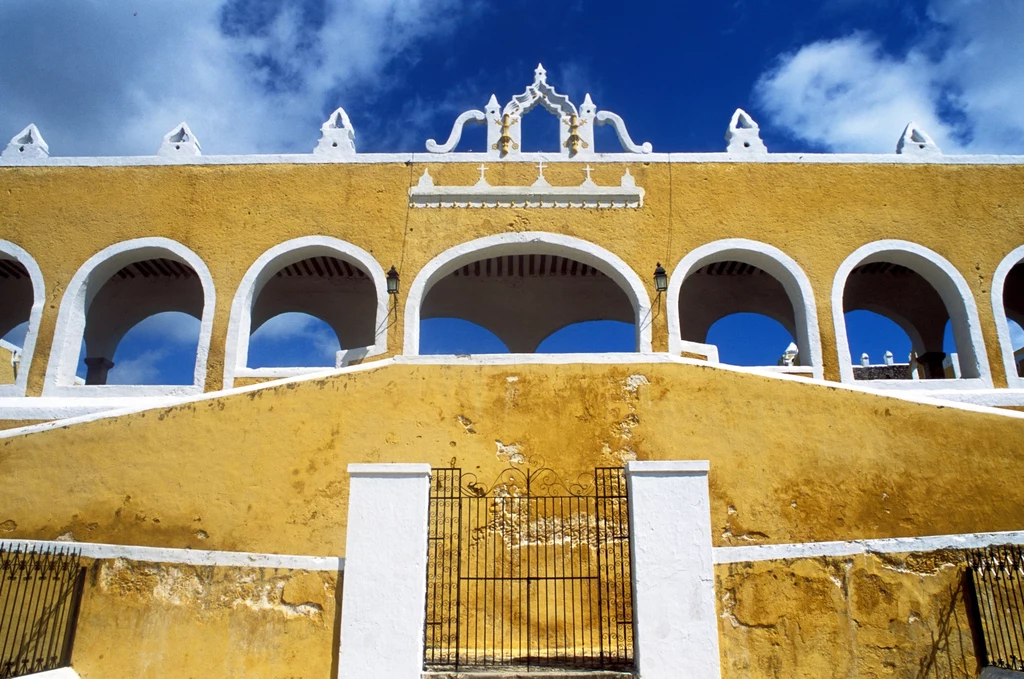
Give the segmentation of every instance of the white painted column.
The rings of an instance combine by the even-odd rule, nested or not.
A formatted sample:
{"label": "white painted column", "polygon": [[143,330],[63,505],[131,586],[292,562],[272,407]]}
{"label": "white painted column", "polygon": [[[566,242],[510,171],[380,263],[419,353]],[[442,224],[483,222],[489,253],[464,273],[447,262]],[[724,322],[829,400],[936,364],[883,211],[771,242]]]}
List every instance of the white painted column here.
{"label": "white painted column", "polygon": [[425,621],[430,466],[426,464],[349,464],[350,489],[342,608],[339,667],[339,679],[419,679],[423,668],[423,645]]}
{"label": "white painted column", "polygon": [[631,546],[633,582],[636,663],[640,679],[718,679],[721,675],[713,567],[707,461],[673,461],[669,462],[628,462],[626,471],[629,490]]}

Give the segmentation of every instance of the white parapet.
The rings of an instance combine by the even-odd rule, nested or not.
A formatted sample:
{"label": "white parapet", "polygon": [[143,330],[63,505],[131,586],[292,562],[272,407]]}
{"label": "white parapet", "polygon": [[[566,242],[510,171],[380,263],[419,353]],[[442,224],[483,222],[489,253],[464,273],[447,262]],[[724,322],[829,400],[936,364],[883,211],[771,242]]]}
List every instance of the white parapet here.
{"label": "white parapet", "polygon": [[430,466],[426,464],[349,464],[350,485],[338,677],[342,679],[419,679],[422,672],[425,618]]}
{"label": "white parapet", "polygon": [[642,679],[718,679],[721,675],[714,581],[707,461],[669,461],[665,462],[628,462],[626,470],[630,501],[630,526],[635,620],[635,652],[638,674]]}

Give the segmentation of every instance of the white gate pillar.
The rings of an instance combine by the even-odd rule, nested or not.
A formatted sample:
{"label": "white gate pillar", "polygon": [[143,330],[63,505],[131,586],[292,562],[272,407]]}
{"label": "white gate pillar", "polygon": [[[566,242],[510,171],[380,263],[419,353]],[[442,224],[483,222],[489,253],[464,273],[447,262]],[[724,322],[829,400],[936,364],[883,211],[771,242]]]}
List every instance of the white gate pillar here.
{"label": "white gate pillar", "polygon": [[626,471],[629,494],[636,664],[640,679],[719,679],[721,675],[713,567],[707,461],[672,461],[668,462],[628,462]]}
{"label": "white gate pillar", "polygon": [[423,645],[425,621],[430,464],[349,464],[350,488],[341,621],[339,679],[419,679],[423,668]]}

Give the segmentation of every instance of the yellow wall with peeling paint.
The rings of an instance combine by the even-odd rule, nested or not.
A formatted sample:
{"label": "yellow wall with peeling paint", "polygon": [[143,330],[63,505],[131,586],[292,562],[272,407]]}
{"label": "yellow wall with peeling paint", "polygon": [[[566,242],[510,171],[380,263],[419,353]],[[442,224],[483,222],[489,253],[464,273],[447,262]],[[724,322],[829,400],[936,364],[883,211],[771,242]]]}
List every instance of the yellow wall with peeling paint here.
{"label": "yellow wall with peeling paint", "polygon": [[[578,237],[603,247],[623,258],[646,283],[654,300],[651,272],[659,260],[669,270],[693,248],[724,238],[748,238],[774,245],[795,259],[808,275],[816,297],[827,378],[838,378],[830,299],[832,279],[842,260],[860,245],[879,239],[906,239],[937,251],[962,272],[974,294],[996,386],[1005,386],[989,295],[992,276],[999,261],[1022,242],[1024,166],[875,164],[651,163],[598,163],[593,178],[601,185],[617,185],[625,166],[648,193],[640,210],[409,209],[407,191],[428,166],[438,185],[473,184],[479,176],[473,164],[367,164],[0,168],[0,228],[5,238],[21,246],[38,261],[46,281],[47,298],[30,375],[30,395],[39,395],[60,300],[71,276],[92,255],[113,243],[144,236],[161,236],[180,241],[203,259],[214,277],[217,299],[206,389],[219,389],[223,374],[224,347],[229,307],[244,272],[266,249],[292,238],[317,234],[333,236],[368,250],[386,270],[394,263],[403,273],[403,290],[398,299],[400,315],[408,287],[423,264],[449,247],[483,236],[512,231],[544,231]],[[537,171],[531,164],[503,163],[490,168],[489,179],[494,185],[525,185],[534,181]],[[577,185],[583,176],[577,163],[553,164],[545,174],[554,185]],[[654,350],[667,350],[665,313],[653,315]],[[401,318],[389,331],[389,348],[401,351]]]}
{"label": "yellow wall with peeling paint", "polygon": [[260,568],[222,568],[136,562],[118,559],[94,561],[88,569],[71,663],[82,679],[142,679],[234,677],[252,679],[328,679],[336,675],[339,624],[337,574]]}
{"label": "yellow wall with peeling paint", "polygon": [[69,531],[84,541],[318,555],[344,554],[349,462],[426,462],[439,467],[453,463],[489,481],[509,461],[498,449],[512,444],[534,465],[545,463],[568,477],[631,459],[709,459],[713,534],[717,545],[799,542],[1008,530],[1024,527],[1024,460],[1018,451],[1024,436],[1024,418],[909,402],[865,393],[707,367],[680,364],[471,366],[398,364],[7,438],[0,441],[0,520],[16,526],[0,537],[52,539]]}

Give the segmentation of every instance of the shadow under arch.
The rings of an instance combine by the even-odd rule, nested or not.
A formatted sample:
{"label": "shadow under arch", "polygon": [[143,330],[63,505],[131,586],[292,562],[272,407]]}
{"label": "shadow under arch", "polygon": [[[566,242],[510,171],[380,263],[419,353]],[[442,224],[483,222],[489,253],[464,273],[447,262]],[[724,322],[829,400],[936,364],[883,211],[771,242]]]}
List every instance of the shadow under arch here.
{"label": "shadow under arch", "polygon": [[[985,351],[977,309],[971,290],[961,273],[947,260],[932,250],[912,242],[897,240],[880,240],[861,246],[847,257],[838,269],[833,282],[831,300],[841,382],[851,382],[855,380],[845,320],[846,304],[846,295],[851,274],[870,265],[903,267],[922,279],[941,302],[946,315],[937,326],[937,341],[941,345],[946,316],[952,323],[954,340],[958,351],[960,372],[965,380],[900,380],[886,381],[886,385],[904,389],[992,387],[991,375]],[[906,331],[914,342],[927,342],[919,322],[912,322],[906,312],[896,308],[899,300],[884,306],[876,301],[869,304],[858,304],[856,308],[863,308],[889,317]]]}
{"label": "shadow under arch", "polygon": [[[409,290],[405,308],[404,351],[405,355],[420,355],[420,324],[423,306],[431,289],[443,279],[465,266],[493,258],[535,255],[564,258],[591,267],[611,280],[624,294],[632,310],[632,320],[635,326],[637,352],[651,353],[650,300],[644,284],[634,271],[620,258],[604,248],[578,238],[544,232],[523,232],[499,234],[478,239],[452,247],[429,261],[418,273]],[[538,342],[550,333],[543,333]]]}
{"label": "shadow under arch", "polygon": [[[146,237],[116,243],[100,251],[83,264],[69,282],[61,302],[43,390],[43,396],[159,396],[201,393],[204,387],[216,299],[212,276],[204,262],[193,251],[176,241],[161,237]],[[167,385],[74,385],[82,337],[88,342],[86,319],[98,297],[110,308],[109,317],[116,320],[117,327],[106,331],[104,337],[96,340],[108,344],[113,343],[138,322],[160,311],[183,310],[200,319],[200,331],[192,384],[183,386]],[[171,299],[172,304],[166,308],[135,307],[126,309],[122,316],[117,315],[118,303],[124,310],[126,300],[111,292],[108,283],[129,266],[155,261],[150,274],[156,278],[181,276],[183,271],[190,271],[197,277],[201,311],[175,308],[179,301]],[[129,270],[124,277],[133,275]]]}
{"label": "shadow under arch", "polygon": [[12,329],[27,321],[28,325],[21,351],[21,357],[14,383],[0,385],[0,396],[24,396],[27,390],[28,378],[34,354],[42,314],[45,303],[45,286],[41,270],[32,256],[18,245],[6,240],[0,240],[0,259],[5,270],[2,284],[5,289],[12,281],[17,290],[6,290],[2,293],[5,300],[4,311],[0,316],[0,337],[4,336]]}
{"label": "shadow under arch", "polygon": [[754,268],[768,275],[788,301],[791,310],[778,303],[769,304],[769,299],[741,298],[723,299],[724,305],[708,304],[705,316],[697,322],[703,334],[717,320],[738,312],[760,313],[779,322],[795,339],[799,351],[800,363],[810,368],[814,378],[823,379],[822,355],[816,305],[809,279],[798,264],[781,250],[770,245],[749,239],[731,238],[712,242],[696,248],[681,259],[672,272],[666,296],[666,312],[669,334],[669,352],[677,356],[684,350],[684,327],[686,319],[681,318],[680,306],[684,283],[705,267],[719,263],[737,262]]}

